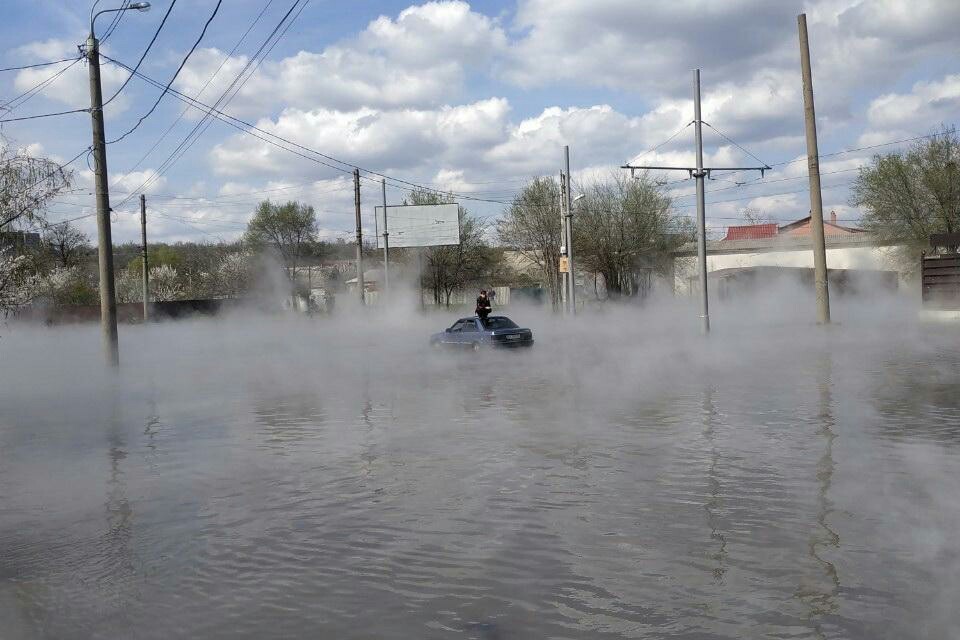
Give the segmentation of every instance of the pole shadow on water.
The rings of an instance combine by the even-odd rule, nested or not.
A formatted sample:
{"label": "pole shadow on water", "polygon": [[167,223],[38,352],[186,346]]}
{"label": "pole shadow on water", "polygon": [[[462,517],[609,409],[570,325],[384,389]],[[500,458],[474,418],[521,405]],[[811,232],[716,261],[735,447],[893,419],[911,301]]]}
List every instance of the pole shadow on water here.
{"label": "pole shadow on water", "polygon": [[719,416],[714,403],[714,396],[715,390],[711,385],[704,390],[701,415],[703,423],[703,434],[708,447],[709,463],[707,471],[707,479],[709,495],[703,506],[706,513],[711,543],[716,543],[715,550],[709,555],[713,565],[712,572],[714,582],[719,585],[723,584],[726,571],[727,547],[727,540],[720,526],[718,515],[718,511],[723,508],[722,486],[718,477],[718,469],[719,455],[715,440],[716,436],[716,423]]}

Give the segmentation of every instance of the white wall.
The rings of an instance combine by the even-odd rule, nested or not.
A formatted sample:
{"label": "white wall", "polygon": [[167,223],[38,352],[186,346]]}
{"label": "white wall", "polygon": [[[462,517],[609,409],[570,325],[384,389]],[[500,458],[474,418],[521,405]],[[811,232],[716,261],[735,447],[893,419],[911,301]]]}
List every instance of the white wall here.
{"label": "white wall", "polygon": [[[809,249],[765,252],[707,255],[708,272],[731,268],[759,266],[798,267],[813,268],[813,252]],[[846,247],[842,248],[827,248],[827,269],[847,269],[892,270],[900,272],[900,287],[908,286],[904,274],[898,269],[896,261],[892,259],[893,247]],[[690,278],[696,276],[697,257],[694,256],[675,258],[675,290],[678,295],[691,294]]]}

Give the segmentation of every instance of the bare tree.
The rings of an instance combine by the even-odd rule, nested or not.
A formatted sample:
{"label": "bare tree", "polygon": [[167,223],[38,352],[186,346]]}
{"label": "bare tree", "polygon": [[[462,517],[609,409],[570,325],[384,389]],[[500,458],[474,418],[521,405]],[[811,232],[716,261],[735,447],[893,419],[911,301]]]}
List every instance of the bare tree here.
{"label": "bare tree", "polygon": [[632,179],[620,174],[612,174],[608,179],[593,184],[583,190],[585,198],[578,203],[574,228],[574,247],[580,266],[602,277],[607,297],[644,297],[651,288],[653,275],[667,272],[670,259],[670,251],[692,237],[689,219],[671,214],[671,200],[648,174],[641,174]]}
{"label": "bare tree", "polygon": [[[499,254],[487,245],[484,239],[486,228],[482,222],[469,214],[465,208],[459,207],[458,211],[460,227],[459,244],[455,245],[429,247],[424,253],[425,268],[423,276],[424,287],[432,291],[435,303],[449,307],[452,294],[476,283],[481,282],[492,273],[496,265]],[[431,204],[441,204],[443,200],[440,194],[431,191],[415,190],[404,200],[408,204],[422,205]]]}
{"label": "bare tree", "polygon": [[559,252],[561,241],[560,192],[558,184],[550,178],[540,177],[527,184],[515,199],[497,227],[498,238],[504,247],[517,252],[538,267],[549,290],[554,308],[558,308],[560,299]]}
{"label": "bare tree", "polygon": [[46,226],[44,232],[44,243],[53,257],[57,265],[63,268],[69,268],[78,264],[90,248],[88,236],[68,222],[65,222]]}

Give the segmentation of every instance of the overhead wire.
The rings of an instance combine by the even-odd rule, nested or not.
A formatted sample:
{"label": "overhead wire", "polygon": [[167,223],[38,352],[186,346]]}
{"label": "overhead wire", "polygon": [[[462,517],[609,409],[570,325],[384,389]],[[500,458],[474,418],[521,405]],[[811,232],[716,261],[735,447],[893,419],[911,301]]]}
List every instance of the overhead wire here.
{"label": "overhead wire", "polygon": [[[170,90],[174,96],[186,101],[188,105],[192,103],[200,104],[205,107],[207,111],[204,115],[187,135],[167,157],[154,173],[143,182],[135,191],[139,191],[147,188],[168,170],[185,152],[187,145],[192,145],[192,140],[196,140],[203,132],[197,133],[219,104],[225,100],[229,103],[236,94],[236,92],[228,98],[227,96],[266,47],[299,4],[301,0],[296,0],[267,37],[261,46],[227,88],[219,96],[214,106],[203,105],[198,100],[189,98],[175,89]],[[132,74],[144,79],[148,78],[144,74],[130,70]],[[105,56],[104,57],[122,66],[126,66]],[[148,83],[153,84],[157,82],[149,78]],[[122,204],[126,203],[132,196],[124,200]]]}
{"label": "overhead wire", "polygon": [[[231,50],[224,58],[216,70],[209,76],[204,84],[200,89],[197,95],[201,96],[206,89],[233,55],[272,4],[274,0],[268,0],[254,20],[248,27],[235,44]],[[127,172],[135,171],[153,152],[170,133],[183,118],[192,107],[189,105],[182,110],[178,116],[162,134],[157,139],[154,143]]]}
{"label": "overhead wire", "polygon": [[[117,138],[107,142],[107,144],[113,144],[122,140],[135,131],[155,110],[164,96],[168,93],[173,83],[203,38],[210,24],[217,14],[221,5],[223,0],[218,0],[213,11],[205,23],[203,28],[199,36],[181,62],[176,71],[170,79],[154,103],[144,115],[140,117],[133,127]],[[131,78],[139,72],[131,69]]]}
{"label": "overhead wire", "polygon": [[[138,70],[152,48],[164,26],[173,8],[176,4],[177,0],[171,0],[170,4],[153,36],[133,69]],[[116,91],[114,94],[103,103],[104,107],[110,104],[126,87],[133,78],[133,73],[131,73],[120,87]]]}

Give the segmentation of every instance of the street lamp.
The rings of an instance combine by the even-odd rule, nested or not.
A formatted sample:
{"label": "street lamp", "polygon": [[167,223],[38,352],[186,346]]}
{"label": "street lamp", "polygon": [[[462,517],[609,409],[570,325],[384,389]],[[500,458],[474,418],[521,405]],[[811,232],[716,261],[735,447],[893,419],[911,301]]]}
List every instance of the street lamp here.
{"label": "street lamp", "polygon": [[99,60],[99,44],[94,32],[94,24],[97,17],[104,13],[132,10],[147,11],[151,5],[147,2],[135,2],[119,8],[103,10],[91,15],[90,30],[86,48],[88,64],[91,104],[90,110],[93,140],[92,150],[94,163],[98,235],[99,287],[101,310],[101,326],[106,358],[109,365],[118,366],[119,362],[116,303],[108,181],[103,113],[103,104]]}

